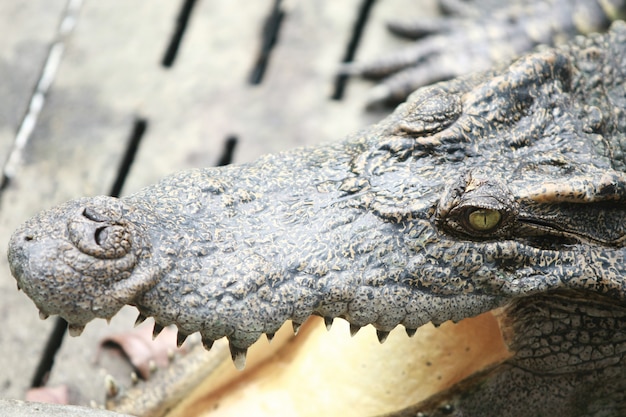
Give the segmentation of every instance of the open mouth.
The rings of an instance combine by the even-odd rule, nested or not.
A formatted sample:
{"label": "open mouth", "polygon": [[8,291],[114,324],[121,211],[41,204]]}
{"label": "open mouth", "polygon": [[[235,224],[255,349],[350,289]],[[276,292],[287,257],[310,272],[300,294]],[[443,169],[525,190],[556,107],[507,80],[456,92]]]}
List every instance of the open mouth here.
{"label": "open mouth", "polygon": [[[275,334],[271,344],[261,339],[249,349],[247,366],[243,372],[237,371],[228,363],[216,381],[207,384],[174,412],[174,416],[192,415],[195,409],[214,410],[210,416],[247,415],[251,409],[255,416],[297,416],[310,417],[324,415],[378,415],[398,410],[416,403],[450,387],[466,377],[503,361],[511,356],[503,341],[497,317],[491,311],[455,324],[449,321],[437,327],[430,324],[422,326],[413,337],[408,337],[401,327],[394,330],[383,344],[379,343],[375,329],[367,325],[351,338],[348,322],[336,319],[330,330],[326,330],[322,319],[315,316],[302,325],[296,337],[288,322]],[[332,391],[327,395],[315,395],[321,391],[327,391],[332,384]],[[219,351],[219,344],[212,349]]]}

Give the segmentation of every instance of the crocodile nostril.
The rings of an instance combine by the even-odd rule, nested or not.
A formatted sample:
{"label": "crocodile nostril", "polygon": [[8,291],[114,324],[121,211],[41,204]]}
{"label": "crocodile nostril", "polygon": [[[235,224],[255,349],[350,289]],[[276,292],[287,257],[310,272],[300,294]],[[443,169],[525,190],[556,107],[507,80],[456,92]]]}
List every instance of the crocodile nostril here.
{"label": "crocodile nostril", "polygon": [[96,222],[100,222],[102,221],[98,216],[92,209],[88,208],[84,208],[81,214],[82,214],[82,216],[89,220]]}
{"label": "crocodile nostril", "polygon": [[102,226],[104,227],[98,227],[95,231],[95,242],[101,247],[106,240],[108,235],[107,231],[108,227],[106,226]]}
{"label": "crocodile nostril", "polygon": [[90,219],[91,219],[91,217],[88,213],[87,209],[85,208],[84,208],[81,213],[83,217]]}
{"label": "crocodile nostril", "polygon": [[95,223],[79,219],[69,221],[67,227],[69,240],[81,253],[101,259],[118,259],[130,253],[132,241],[130,234],[130,230],[124,225],[103,222]]}
{"label": "crocodile nostril", "polygon": [[24,241],[27,241],[28,242],[33,240],[35,238],[31,235],[25,235],[24,237]]}

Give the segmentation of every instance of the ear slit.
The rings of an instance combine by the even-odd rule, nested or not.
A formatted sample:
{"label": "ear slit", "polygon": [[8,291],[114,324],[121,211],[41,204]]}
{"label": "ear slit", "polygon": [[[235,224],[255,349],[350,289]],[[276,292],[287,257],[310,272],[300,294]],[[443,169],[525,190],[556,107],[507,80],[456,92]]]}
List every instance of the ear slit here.
{"label": "ear slit", "polygon": [[596,175],[590,175],[576,176],[560,181],[548,181],[539,183],[531,186],[526,189],[519,190],[518,197],[522,199],[544,204],[571,203],[584,203],[615,202],[626,201],[626,174],[615,171],[611,171]]}

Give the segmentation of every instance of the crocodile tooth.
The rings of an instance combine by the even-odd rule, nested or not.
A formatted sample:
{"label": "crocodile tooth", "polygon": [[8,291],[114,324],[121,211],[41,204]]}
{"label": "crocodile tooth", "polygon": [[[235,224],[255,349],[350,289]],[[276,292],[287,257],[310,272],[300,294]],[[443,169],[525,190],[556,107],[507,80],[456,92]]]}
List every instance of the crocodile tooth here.
{"label": "crocodile tooth", "polygon": [[134,386],[138,384],[139,380],[139,378],[136,372],[132,371],[130,375],[131,383]]}
{"label": "crocodile tooth", "polygon": [[247,348],[240,348],[236,347],[231,343],[229,343],[229,347],[234,365],[237,370],[243,370],[245,366],[247,352]]}
{"label": "crocodile tooth", "polygon": [[378,339],[381,344],[384,343],[388,336],[390,332],[389,331],[377,330],[376,331]]}
{"label": "crocodile tooth", "polygon": [[302,324],[301,323],[297,323],[292,321],[292,324],[294,335],[297,335],[300,328]]}
{"label": "crocodile tooth", "polygon": [[406,333],[409,337],[413,337],[415,334],[417,330],[418,329],[405,328]]}
{"label": "crocodile tooth", "polygon": [[153,374],[157,372],[158,368],[155,360],[152,359],[148,361],[148,367],[150,374]]}
{"label": "crocodile tooth", "polygon": [[159,335],[164,328],[164,326],[162,326],[155,322],[152,335],[153,340]]}
{"label": "crocodile tooth", "polygon": [[267,332],[266,334],[266,338],[270,344],[273,339],[275,335],[275,333],[271,332]]}
{"label": "crocodile tooth", "polygon": [[350,333],[352,337],[354,337],[362,327],[354,324],[350,324]]}
{"label": "crocodile tooth", "polygon": [[46,320],[49,316],[49,315],[40,310],[39,313],[39,318],[42,320]]}
{"label": "crocodile tooth", "polygon": [[185,341],[187,339],[188,335],[183,333],[179,330],[177,334],[177,347],[180,348]]}
{"label": "crocodile tooth", "polygon": [[135,322],[134,326],[136,327],[145,321],[148,317],[144,315],[141,313],[140,312]]}
{"label": "crocodile tooth", "polygon": [[70,336],[75,337],[80,336],[83,331],[85,326],[78,325],[74,324],[69,324],[68,328]]}
{"label": "crocodile tooth", "polygon": [[105,387],[106,398],[109,399],[113,398],[117,396],[119,392],[119,386],[118,384],[112,375],[108,374],[107,374],[104,379]]}
{"label": "crocodile tooth", "polygon": [[20,291],[21,291],[21,287],[18,281],[17,284],[17,290]]}
{"label": "crocodile tooth", "polygon": [[329,331],[331,330],[334,319],[331,317],[324,317],[324,321],[327,331]]}
{"label": "crocodile tooth", "polygon": [[202,344],[204,348],[208,351],[211,350],[212,347],[214,343],[214,340],[207,338],[202,337]]}

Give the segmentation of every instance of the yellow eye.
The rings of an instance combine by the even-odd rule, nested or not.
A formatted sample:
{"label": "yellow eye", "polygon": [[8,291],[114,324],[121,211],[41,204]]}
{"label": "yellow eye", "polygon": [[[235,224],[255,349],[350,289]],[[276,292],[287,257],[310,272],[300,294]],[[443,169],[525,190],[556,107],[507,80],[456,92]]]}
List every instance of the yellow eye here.
{"label": "yellow eye", "polygon": [[498,210],[488,209],[477,209],[469,213],[468,218],[468,222],[470,226],[474,229],[478,231],[488,231],[496,227],[499,223],[501,219],[501,214]]}

